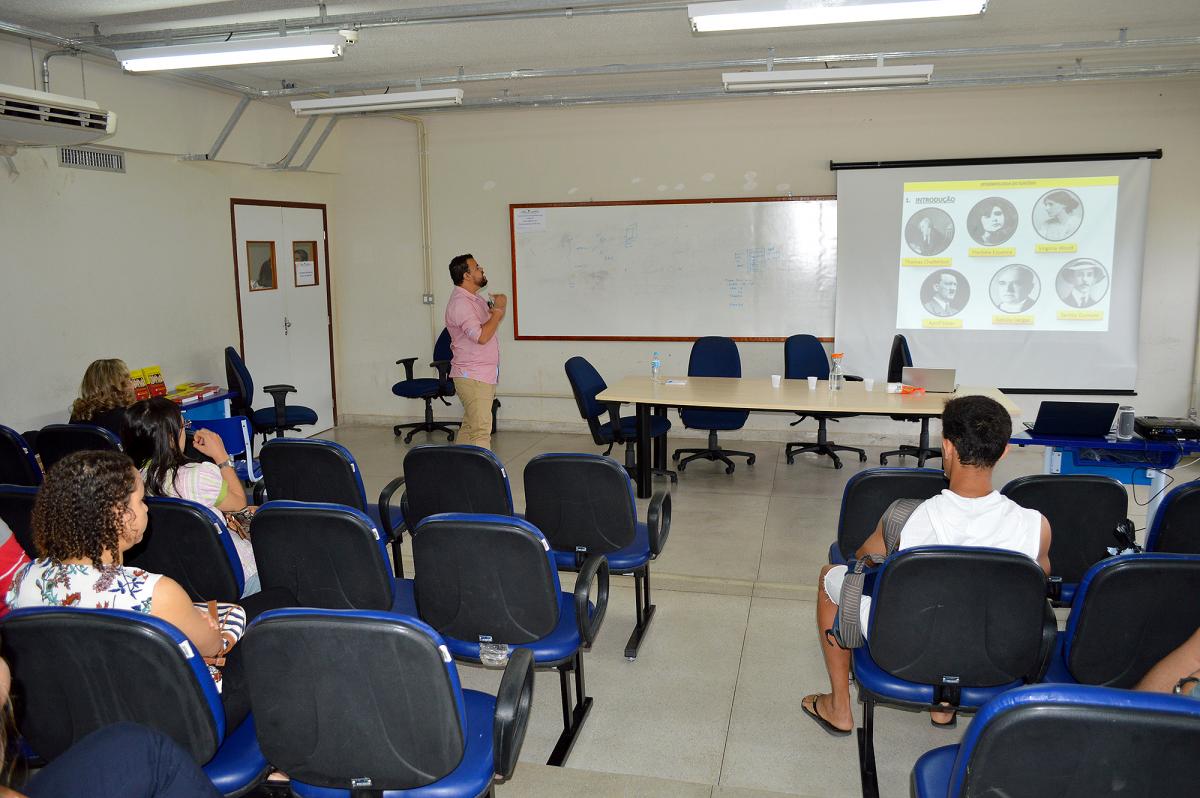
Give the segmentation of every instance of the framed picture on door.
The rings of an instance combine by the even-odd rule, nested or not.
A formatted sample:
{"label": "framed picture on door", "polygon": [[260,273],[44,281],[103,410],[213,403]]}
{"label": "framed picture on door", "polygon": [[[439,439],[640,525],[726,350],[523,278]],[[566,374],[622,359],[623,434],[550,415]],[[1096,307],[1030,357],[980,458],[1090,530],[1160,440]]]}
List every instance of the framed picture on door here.
{"label": "framed picture on door", "polygon": [[246,270],[250,291],[273,290],[278,288],[275,248],[275,241],[246,241]]}
{"label": "framed picture on door", "polygon": [[319,271],[317,267],[317,241],[294,241],[292,245],[294,269],[294,286],[299,287],[315,286],[319,284]]}

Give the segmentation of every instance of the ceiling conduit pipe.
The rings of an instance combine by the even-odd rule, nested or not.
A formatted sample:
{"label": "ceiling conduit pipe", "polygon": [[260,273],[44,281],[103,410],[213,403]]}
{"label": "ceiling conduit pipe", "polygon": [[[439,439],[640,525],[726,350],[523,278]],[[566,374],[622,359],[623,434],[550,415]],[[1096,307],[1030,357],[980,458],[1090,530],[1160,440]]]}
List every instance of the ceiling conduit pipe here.
{"label": "ceiling conduit pipe", "polygon": [[62,49],[47,52],[42,61],[42,92],[50,92],[50,76],[49,63],[50,59],[59,56],[78,56],[80,51],[77,49]]}

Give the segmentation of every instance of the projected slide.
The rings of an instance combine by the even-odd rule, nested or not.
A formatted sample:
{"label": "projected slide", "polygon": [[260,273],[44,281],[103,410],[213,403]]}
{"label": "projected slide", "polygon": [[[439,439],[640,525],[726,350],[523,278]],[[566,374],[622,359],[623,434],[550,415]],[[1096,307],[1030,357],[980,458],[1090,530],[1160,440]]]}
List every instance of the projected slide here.
{"label": "projected slide", "polygon": [[1119,181],[1117,176],[904,182],[900,230],[896,326],[900,329],[1063,331],[1108,331]]}

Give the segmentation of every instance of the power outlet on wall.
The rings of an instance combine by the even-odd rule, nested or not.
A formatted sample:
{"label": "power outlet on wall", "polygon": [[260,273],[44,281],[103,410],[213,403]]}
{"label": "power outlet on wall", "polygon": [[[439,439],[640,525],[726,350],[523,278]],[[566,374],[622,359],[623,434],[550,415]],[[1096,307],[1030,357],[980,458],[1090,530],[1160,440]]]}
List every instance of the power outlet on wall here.
{"label": "power outlet on wall", "polygon": [[434,295],[431,293],[425,293],[422,297],[422,304],[427,305],[434,305]]}

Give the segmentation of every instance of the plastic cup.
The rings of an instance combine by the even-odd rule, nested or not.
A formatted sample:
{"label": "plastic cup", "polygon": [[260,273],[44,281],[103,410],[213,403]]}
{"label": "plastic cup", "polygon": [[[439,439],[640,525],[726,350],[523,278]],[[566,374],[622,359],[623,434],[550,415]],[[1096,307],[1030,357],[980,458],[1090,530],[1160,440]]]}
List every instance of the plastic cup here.
{"label": "plastic cup", "polygon": [[873,392],[875,382],[874,378],[868,378],[864,378],[864,385],[866,392]]}
{"label": "plastic cup", "polygon": [[814,390],[817,388],[818,380],[816,376],[811,376],[807,378],[809,390]]}
{"label": "plastic cup", "polygon": [[773,388],[779,388],[781,384],[782,375],[776,374],[771,374],[771,384]]}

